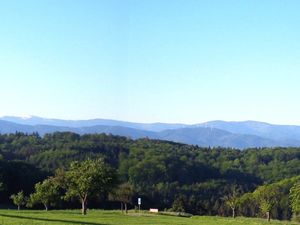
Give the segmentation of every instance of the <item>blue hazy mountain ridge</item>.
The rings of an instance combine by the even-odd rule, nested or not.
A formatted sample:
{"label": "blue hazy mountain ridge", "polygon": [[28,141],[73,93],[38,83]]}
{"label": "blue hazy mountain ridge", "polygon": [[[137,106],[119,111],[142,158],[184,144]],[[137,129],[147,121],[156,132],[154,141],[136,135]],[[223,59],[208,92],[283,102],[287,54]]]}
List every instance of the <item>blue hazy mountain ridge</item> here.
{"label": "blue hazy mountain ridge", "polygon": [[126,127],[135,129],[151,131],[157,132],[169,129],[175,129],[187,127],[189,125],[181,124],[158,123],[138,123],[122,121],[106,119],[101,119],[79,120],[70,120],[52,119],[48,119],[40,117],[35,116],[25,117],[24,118],[20,117],[7,116],[0,118],[0,119],[19,124],[36,126],[34,125],[49,125],[54,126],[73,127],[77,128],[84,127],[89,127],[101,125],[110,126]]}
{"label": "blue hazy mountain ridge", "polygon": [[172,130],[168,130],[160,132],[159,135],[160,139],[164,140],[168,140],[172,141],[185,143],[202,146],[219,146],[226,147],[237,148],[244,149],[242,148],[263,147],[286,146],[289,146],[289,143],[286,145],[283,143],[273,140],[261,137],[254,135],[241,134],[237,134],[231,133],[227,131],[215,128],[199,127],[193,128],[184,128]]}
{"label": "blue hazy mountain ridge", "polygon": [[300,140],[300,126],[286,125],[275,125],[267,123],[254,121],[233,122],[221,121],[212,121],[200,124],[194,126],[208,127],[220,129],[228,131],[232,133],[243,134],[247,134],[256,135],[267,138],[279,140],[283,141],[284,140]]}
{"label": "blue hazy mountain ridge", "polygon": [[72,132],[80,134],[86,134],[103,133],[123,136],[132,138],[134,139],[146,137],[153,138],[158,138],[155,132],[140,130],[126,127],[116,126],[110,126],[100,125],[88,127],[64,127],[60,126],[42,125],[33,125],[35,126],[29,125],[19,124],[2,120],[0,120],[0,133],[3,134],[19,132],[30,133],[37,132],[41,135],[45,135],[46,133],[61,132]]}
{"label": "blue hazy mountain ridge", "polygon": [[94,133],[104,133],[129,137],[134,139],[147,137],[153,139],[157,139],[166,140],[202,146],[217,146],[237,148],[264,147],[273,147],[280,146],[284,147],[291,146],[300,146],[300,126],[273,125],[267,123],[252,121],[237,122],[215,121],[192,125],[180,124],[156,123],[146,124],[148,123],[134,123],[122,121],[101,119],[85,120],[70,120],[46,119],[39,117],[30,117],[26,118],[16,117],[2,117],[0,121],[0,133],[13,133],[17,131],[28,133],[37,132],[41,135],[58,131],[62,132],[67,131],[83,134]]}

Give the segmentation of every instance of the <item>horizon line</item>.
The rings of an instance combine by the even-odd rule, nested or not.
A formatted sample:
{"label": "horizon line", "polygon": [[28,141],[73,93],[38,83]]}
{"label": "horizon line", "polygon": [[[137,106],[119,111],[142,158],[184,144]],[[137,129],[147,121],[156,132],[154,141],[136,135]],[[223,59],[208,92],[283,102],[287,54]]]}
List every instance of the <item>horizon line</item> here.
{"label": "horizon line", "polygon": [[28,120],[34,118],[36,118],[48,120],[52,120],[73,121],[83,121],[98,120],[102,120],[122,122],[134,123],[143,124],[171,124],[176,125],[174,124],[183,125],[198,125],[213,122],[222,122],[233,123],[252,122],[263,123],[271,125],[293,126],[300,126],[300,125],[296,124],[276,123],[269,122],[251,119],[239,120],[229,120],[217,119],[209,120],[202,122],[196,122],[192,123],[184,122],[144,122],[133,121],[120,119],[116,119],[99,117],[80,119],[71,119],[61,118],[55,117],[57,118],[51,117],[46,117],[34,115],[27,115],[23,116],[13,115],[0,115],[0,120],[5,120],[5,117],[15,118],[19,119]]}

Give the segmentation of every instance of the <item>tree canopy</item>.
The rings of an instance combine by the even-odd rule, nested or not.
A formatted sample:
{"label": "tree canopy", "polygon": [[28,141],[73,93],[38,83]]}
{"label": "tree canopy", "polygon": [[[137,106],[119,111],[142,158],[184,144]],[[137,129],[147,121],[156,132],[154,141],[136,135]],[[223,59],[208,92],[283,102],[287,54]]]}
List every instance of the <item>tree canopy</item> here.
{"label": "tree canopy", "polygon": [[[89,181],[86,175],[92,173],[87,166],[82,165],[83,161],[101,158],[104,165],[117,173],[113,176],[118,178],[118,184],[128,183],[137,195],[143,197],[143,207],[148,208],[170,209],[176,201],[181,202],[186,212],[201,215],[232,215],[232,207],[224,200],[225,196],[232,197],[229,190],[234,186],[238,186],[241,194],[240,205],[235,209],[236,213],[251,216],[256,216],[260,210],[258,202],[251,199],[255,190],[260,186],[283,182],[279,187],[282,195],[271,211],[272,218],[285,219],[290,219],[292,215],[291,201],[289,194],[294,182],[290,181],[283,181],[287,178],[292,179],[300,174],[300,148],[263,148],[242,150],[225,148],[208,148],[165,141],[145,139],[133,140],[127,137],[99,134],[80,135],[68,132],[56,132],[42,137],[37,134],[26,134],[20,133],[0,135],[0,179],[3,184],[3,188],[0,192],[0,198],[5,204],[10,202],[9,196],[22,190],[26,196],[36,191],[35,184],[41,182],[51,176],[60,184],[65,184],[66,196],[79,199],[87,195],[89,207],[99,207],[100,200],[102,208],[117,208],[119,204],[109,202],[105,193],[104,182],[99,186],[101,190],[81,186],[78,182]],[[76,208],[76,202],[61,202],[58,207]],[[72,181],[68,187],[65,179]],[[69,171],[85,171],[76,174]],[[97,193],[97,198],[90,194]],[[94,176],[90,175],[92,181]],[[95,179],[95,183],[99,182]]]}
{"label": "tree canopy", "polygon": [[111,188],[114,183],[116,178],[115,175],[114,170],[101,159],[93,160],[89,159],[82,162],[75,161],[71,163],[70,167],[65,173],[65,184],[66,192],[65,196],[68,200],[70,198],[77,197],[81,201],[82,207],[82,214],[86,215],[87,208],[87,204],[89,196],[100,194],[106,192]]}
{"label": "tree canopy", "polygon": [[54,207],[55,203],[59,201],[60,196],[59,189],[59,185],[52,177],[47,179],[42,182],[37,183],[35,186],[35,191],[32,195],[31,193],[28,204],[30,206],[40,203],[44,205],[46,212],[51,204],[52,207],[53,205]]}

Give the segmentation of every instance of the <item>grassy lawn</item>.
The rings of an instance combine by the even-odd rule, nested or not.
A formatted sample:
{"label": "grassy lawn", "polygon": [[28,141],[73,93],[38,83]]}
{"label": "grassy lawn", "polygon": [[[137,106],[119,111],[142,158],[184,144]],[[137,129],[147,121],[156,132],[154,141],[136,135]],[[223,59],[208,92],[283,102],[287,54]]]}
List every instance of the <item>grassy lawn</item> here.
{"label": "grassy lawn", "polygon": [[212,224],[223,225],[262,225],[266,224],[271,225],[299,225],[299,223],[272,221],[269,223],[262,219],[246,218],[237,218],[235,219],[219,217],[195,216],[191,218],[146,214],[138,215],[140,214],[131,213],[127,215],[123,215],[118,211],[113,211],[91,210],[89,211],[87,216],[82,216],[79,211],[67,210],[69,211],[49,211],[49,212],[33,210],[23,210],[19,211],[11,210],[0,210],[0,224],[15,225],[29,225],[68,224],[103,225],[176,225],[208,225]]}

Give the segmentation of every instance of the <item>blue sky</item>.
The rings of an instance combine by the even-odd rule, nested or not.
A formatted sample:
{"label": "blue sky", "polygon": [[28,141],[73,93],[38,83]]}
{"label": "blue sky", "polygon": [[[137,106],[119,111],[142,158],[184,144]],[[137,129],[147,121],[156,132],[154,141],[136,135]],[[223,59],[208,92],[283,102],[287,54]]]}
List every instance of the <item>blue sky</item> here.
{"label": "blue sky", "polygon": [[52,118],[77,119],[106,118],[142,122],[173,122],[194,123],[217,119],[226,120],[257,120],[280,124],[300,124],[299,86],[300,80],[300,2],[291,0],[239,1],[162,0],[106,0],[42,0],[15,0],[13,1],[0,1],[0,90],[1,102],[0,115],[35,115]]}

